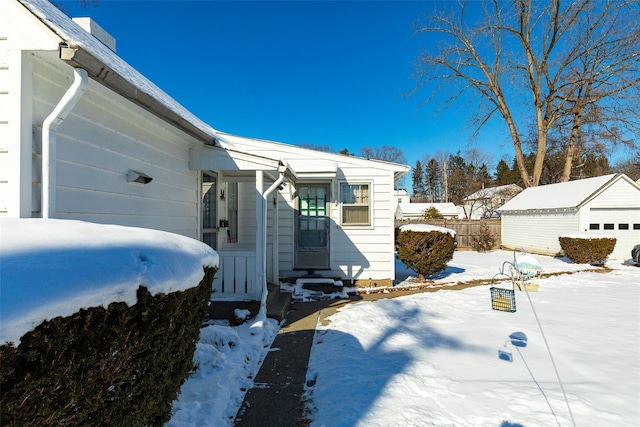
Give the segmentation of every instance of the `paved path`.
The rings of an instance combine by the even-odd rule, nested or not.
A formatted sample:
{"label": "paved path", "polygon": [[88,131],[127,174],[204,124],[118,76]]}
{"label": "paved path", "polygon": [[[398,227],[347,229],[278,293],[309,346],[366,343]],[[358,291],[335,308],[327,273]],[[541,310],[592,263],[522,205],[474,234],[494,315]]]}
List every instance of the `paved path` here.
{"label": "paved path", "polygon": [[304,385],[309,357],[316,325],[322,310],[334,304],[343,305],[349,301],[323,301],[317,302],[296,303],[292,304],[285,324],[278,333],[254,381],[254,387],[247,392],[242,405],[236,417],[234,427],[278,427],[297,426],[302,408],[301,400],[304,390]]}
{"label": "paved path", "polygon": [[322,321],[341,307],[351,302],[395,297],[415,293],[420,291],[402,291],[385,294],[381,293],[368,295],[355,296],[348,300],[339,300],[296,303],[292,304],[285,323],[277,335],[255,379],[253,388],[248,391],[235,419],[234,427],[296,427],[308,425],[301,419],[303,404],[301,400],[304,392],[304,384],[315,330],[318,320]]}

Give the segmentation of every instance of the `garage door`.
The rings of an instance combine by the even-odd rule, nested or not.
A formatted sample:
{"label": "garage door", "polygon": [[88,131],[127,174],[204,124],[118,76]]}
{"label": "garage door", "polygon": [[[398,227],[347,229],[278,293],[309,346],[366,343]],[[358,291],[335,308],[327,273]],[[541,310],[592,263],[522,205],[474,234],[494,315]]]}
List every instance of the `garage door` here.
{"label": "garage door", "polygon": [[635,208],[623,209],[592,208],[590,211],[589,232],[611,235],[617,238],[617,244],[610,258],[627,259],[631,258],[631,250],[636,244],[640,244],[640,209]]}

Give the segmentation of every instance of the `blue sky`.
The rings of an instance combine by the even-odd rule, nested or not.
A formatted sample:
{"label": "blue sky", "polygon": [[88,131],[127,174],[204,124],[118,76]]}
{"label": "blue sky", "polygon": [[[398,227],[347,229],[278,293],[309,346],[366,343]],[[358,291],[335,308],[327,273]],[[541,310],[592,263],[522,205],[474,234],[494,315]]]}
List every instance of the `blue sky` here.
{"label": "blue sky", "polygon": [[[439,151],[454,152],[468,148],[470,133],[465,126],[467,115],[463,107],[439,113],[437,103],[422,105],[429,92],[410,97],[406,95],[415,85],[413,65],[422,48],[433,42],[424,36],[414,36],[412,24],[443,2],[432,1],[133,1],[99,0],[97,7],[80,8],[77,1],[60,1],[69,17],[90,16],[117,40],[117,54],[193,113],[218,130],[235,134],[293,144],[308,144],[333,147],[337,151],[345,148],[357,155],[362,147],[394,146],[402,150],[409,165]],[[513,149],[501,123],[492,123],[474,143],[482,151],[493,154],[491,168],[503,157],[513,159]]]}

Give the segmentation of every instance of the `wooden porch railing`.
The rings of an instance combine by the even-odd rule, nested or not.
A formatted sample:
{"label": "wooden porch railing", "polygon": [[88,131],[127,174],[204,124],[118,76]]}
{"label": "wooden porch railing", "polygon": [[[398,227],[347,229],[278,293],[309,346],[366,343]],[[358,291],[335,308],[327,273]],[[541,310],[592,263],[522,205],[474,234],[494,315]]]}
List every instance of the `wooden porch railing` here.
{"label": "wooden porch railing", "polygon": [[261,300],[262,284],[257,282],[256,257],[256,253],[251,251],[217,251],[220,258],[219,270],[216,273],[213,284],[214,292],[212,296],[212,300],[230,298],[242,300]]}

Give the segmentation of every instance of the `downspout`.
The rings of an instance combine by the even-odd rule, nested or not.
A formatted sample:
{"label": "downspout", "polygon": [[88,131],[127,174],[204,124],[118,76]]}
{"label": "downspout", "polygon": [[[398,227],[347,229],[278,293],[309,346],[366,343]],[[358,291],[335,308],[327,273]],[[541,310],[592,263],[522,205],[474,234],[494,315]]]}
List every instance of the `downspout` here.
{"label": "downspout", "polygon": [[74,81],[67,91],[47,118],[43,121],[42,134],[42,218],[53,218],[55,214],[56,165],[56,133],[58,126],[62,123],[84,93],[88,83],[88,76],[86,70],[79,68],[74,68]]}
{"label": "downspout", "polygon": [[[285,178],[285,173],[289,166],[281,161],[278,170],[279,176],[261,195],[261,220],[263,225],[262,229],[263,233],[262,240],[261,257],[260,261],[262,270],[262,289],[263,287],[261,302],[260,316],[262,320],[266,320],[266,305],[268,290],[266,276],[266,268],[267,230],[267,204],[266,199],[268,195],[281,185]],[[277,207],[276,209],[275,215],[277,215]]]}

